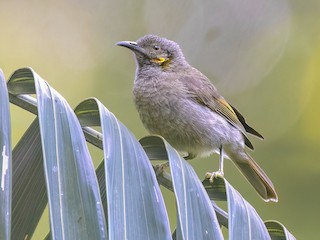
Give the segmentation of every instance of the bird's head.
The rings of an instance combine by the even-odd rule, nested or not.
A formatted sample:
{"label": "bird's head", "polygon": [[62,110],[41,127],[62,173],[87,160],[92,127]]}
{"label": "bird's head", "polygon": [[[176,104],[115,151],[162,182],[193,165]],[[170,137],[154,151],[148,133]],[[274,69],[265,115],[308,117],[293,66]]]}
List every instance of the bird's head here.
{"label": "bird's head", "polygon": [[139,67],[143,67],[150,66],[154,68],[159,68],[163,70],[168,70],[180,66],[187,64],[185,60],[182,52],[178,44],[173,41],[153,35],[147,35],[142,37],[135,42],[129,41],[122,41],[117,43],[118,46],[122,46],[130,49],[135,55],[137,63]]}

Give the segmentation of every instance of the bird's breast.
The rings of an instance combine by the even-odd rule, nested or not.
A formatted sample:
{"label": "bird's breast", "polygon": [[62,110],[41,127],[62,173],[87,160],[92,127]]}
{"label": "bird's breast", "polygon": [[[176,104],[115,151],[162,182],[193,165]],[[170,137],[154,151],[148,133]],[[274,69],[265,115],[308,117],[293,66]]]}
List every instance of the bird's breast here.
{"label": "bird's breast", "polygon": [[135,82],[133,91],[135,104],[143,124],[150,133],[161,135],[175,148],[179,151],[188,153],[195,156],[200,155],[205,155],[216,150],[222,145],[228,145],[231,143],[237,144],[243,142],[242,135],[237,129],[233,127],[222,117],[207,107],[198,103],[189,97],[183,85],[173,78],[160,78],[152,76],[145,78],[137,78]]}
{"label": "bird's breast", "polygon": [[165,82],[164,83],[165,79],[160,79],[156,77],[149,77],[151,78],[140,79],[136,79],[133,91],[135,104],[138,111],[141,119],[146,128],[152,133],[161,134],[162,130],[170,125],[170,121],[173,121],[177,108],[180,104],[179,96],[177,87],[172,83]]}

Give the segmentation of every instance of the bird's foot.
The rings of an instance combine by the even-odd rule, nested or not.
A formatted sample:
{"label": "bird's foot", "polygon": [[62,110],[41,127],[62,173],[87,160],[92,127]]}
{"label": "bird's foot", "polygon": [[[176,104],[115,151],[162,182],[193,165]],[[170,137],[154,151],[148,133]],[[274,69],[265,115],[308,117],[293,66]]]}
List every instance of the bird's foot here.
{"label": "bird's foot", "polygon": [[209,180],[211,184],[212,183],[213,183],[215,178],[219,178],[217,177],[223,178],[224,176],[224,172],[220,170],[219,170],[215,172],[207,172],[205,176],[205,178]]}
{"label": "bird's foot", "polygon": [[169,162],[165,162],[165,163],[155,165],[154,168],[156,175],[156,176],[164,174],[165,171],[167,171],[165,170],[169,168]]}

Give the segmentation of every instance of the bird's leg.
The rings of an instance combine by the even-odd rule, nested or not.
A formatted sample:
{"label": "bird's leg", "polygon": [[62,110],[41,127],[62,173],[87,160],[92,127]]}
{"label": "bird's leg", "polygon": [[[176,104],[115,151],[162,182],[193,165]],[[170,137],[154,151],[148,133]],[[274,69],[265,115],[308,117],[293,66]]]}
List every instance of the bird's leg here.
{"label": "bird's leg", "polygon": [[218,171],[210,173],[211,172],[207,172],[205,176],[207,180],[208,178],[211,183],[215,180],[213,179],[219,177],[223,178],[224,176],[223,167],[224,159],[224,155],[223,148],[221,145],[220,150],[219,163],[219,167]]}
{"label": "bird's leg", "polygon": [[224,164],[224,153],[222,145],[220,148],[219,164],[219,168],[218,172],[220,176],[221,175],[223,178],[224,174],[224,170],[223,172]]}
{"label": "bird's leg", "polygon": [[163,174],[165,172],[165,168],[166,169],[170,167],[169,165],[169,161],[166,162],[161,164],[158,164],[153,166],[156,174],[156,176]]}

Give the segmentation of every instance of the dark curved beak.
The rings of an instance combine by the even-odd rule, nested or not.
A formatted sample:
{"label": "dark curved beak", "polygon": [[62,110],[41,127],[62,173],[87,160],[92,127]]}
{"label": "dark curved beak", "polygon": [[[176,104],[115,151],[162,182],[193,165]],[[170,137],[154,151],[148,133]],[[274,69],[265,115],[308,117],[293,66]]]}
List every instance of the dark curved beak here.
{"label": "dark curved beak", "polygon": [[144,48],[140,47],[136,42],[130,41],[119,41],[121,42],[117,42],[116,45],[120,46],[125,47],[135,52],[141,53],[142,54],[147,55],[147,54]]}

